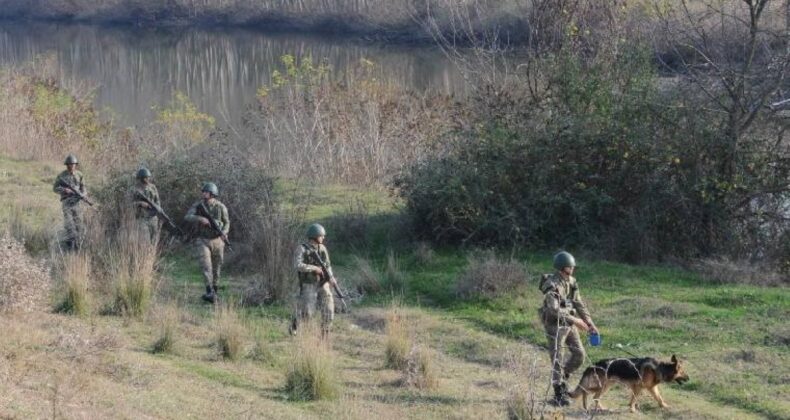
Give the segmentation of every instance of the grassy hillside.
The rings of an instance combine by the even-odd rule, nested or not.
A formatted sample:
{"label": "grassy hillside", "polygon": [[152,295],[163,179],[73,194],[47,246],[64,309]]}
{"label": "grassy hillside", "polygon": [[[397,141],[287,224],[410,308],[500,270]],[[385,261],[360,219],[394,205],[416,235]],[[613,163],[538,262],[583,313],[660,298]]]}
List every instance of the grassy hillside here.
{"label": "grassy hillside", "polygon": [[[537,403],[534,413],[551,417],[556,410],[543,404],[548,396],[548,358],[536,314],[540,298],[535,285],[536,274],[550,271],[551,253],[512,253],[529,271],[528,281],[503,298],[461,300],[456,297],[456,277],[466,269],[470,250],[426,248],[412,243],[400,233],[391,202],[385,193],[337,187],[307,192],[319,205],[307,209],[308,219],[324,221],[329,231],[330,249],[341,280],[346,286],[363,281],[359,257],[370,262],[375,279],[383,284],[404,284],[404,290],[365,298],[351,313],[338,315],[331,347],[340,383],[337,399],[313,402],[293,401],[284,388],[296,341],[285,333],[291,310],[286,305],[239,308],[243,352],[240,360],[228,361],[217,352],[215,311],[200,302],[201,279],[187,249],[174,248],[160,264],[161,282],[155,307],[141,320],[95,313],[84,319],[53,313],[47,308],[27,313],[7,313],[0,317],[0,377],[0,416],[7,418],[152,418],[370,418],[372,412],[378,418],[503,418],[517,395]],[[790,412],[787,365],[790,330],[783,322],[790,311],[786,288],[703,284],[696,276],[674,268],[634,266],[589,260],[577,252],[581,266],[577,274],[583,294],[603,335],[604,345],[588,349],[589,359],[634,355],[667,358],[673,353],[686,360],[691,381],[684,386],[666,385],[661,389],[671,408],[663,412],[649,396],[641,397],[641,414],[628,415],[625,391],[614,389],[603,398],[610,411],[594,417],[613,418],[786,418]],[[19,222],[33,229],[55,229],[60,218],[56,196],[50,192],[50,181],[60,169],[57,165],[0,159],[0,196],[20,207],[34,202],[38,215]],[[438,386],[424,390],[402,385],[403,373],[385,367],[386,324],[396,310],[413,341],[429,350]],[[171,353],[155,354],[150,351],[160,335],[168,306],[177,313],[172,324],[176,343]],[[253,272],[229,275],[226,296],[239,295]],[[572,418],[588,418],[578,402],[562,412]],[[9,207],[2,207],[0,218],[7,220]],[[297,190],[282,184],[286,197]],[[95,284],[96,300],[106,299]],[[398,310],[391,309],[393,298],[401,303]]]}

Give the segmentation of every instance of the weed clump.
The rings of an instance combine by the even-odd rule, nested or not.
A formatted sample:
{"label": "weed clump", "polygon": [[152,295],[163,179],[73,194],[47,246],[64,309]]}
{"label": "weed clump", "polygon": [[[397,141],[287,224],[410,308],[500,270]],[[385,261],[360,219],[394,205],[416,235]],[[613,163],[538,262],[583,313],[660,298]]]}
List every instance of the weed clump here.
{"label": "weed clump", "polygon": [[380,279],[380,275],[372,266],[370,262],[366,258],[355,255],[354,254],[353,259],[355,267],[354,274],[355,286],[358,292],[367,295],[373,295],[381,292],[383,288]]}
{"label": "weed clump", "polygon": [[409,351],[412,345],[408,332],[404,324],[398,307],[394,304],[387,315],[385,347],[385,367],[401,370],[407,367]]}
{"label": "weed clump", "polygon": [[320,340],[318,331],[314,327],[305,329],[298,335],[296,351],[290,363],[289,370],[286,376],[285,390],[293,400],[318,400],[335,398],[339,394],[340,386],[333,358],[330,350],[326,343]]}
{"label": "weed clump", "polygon": [[89,255],[85,253],[79,252],[80,253],[67,254],[63,255],[61,272],[60,276],[62,280],[64,291],[64,295],[56,307],[57,312],[65,313],[80,316],[87,316],[90,312],[90,302],[89,289],[91,270],[91,260]]}
{"label": "weed clump", "polygon": [[409,353],[404,370],[404,376],[401,383],[405,386],[414,387],[421,390],[434,390],[438,388],[439,383],[439,379],[433,353],[426,347],[414,345]]}
{"label": "weed clump", "polygon": [[414,249],[414,258],[418,264],[424,266],[432,263],[435,258],[435,252],[428,243],[424,242],[419,242]]}
{"label": "weed clump", "polygon": [[523,266],[513,259],[505,260],[499,259],[493,251],[488,251],[481,254],[469,256],[468,265],[465,271],[461,273],[456,283],[456,293],[458,297],[465,299],[477,297],[490,298],[499,297],[511,292],[521,286],[526,284],[528,280],[527,273]]}
{"label": "weed clump", "polygon": [[384,273],[384,287],[391,292],[396,292],[403,293],[406,289],[406,277],[400,269],[400,263],[398,258],[392,250],[389,250],[387,257],[386,271]]}
{"label": "weed clump", "polygon": [[117,311],[125,316],[139,317],[143,315],[149,307],[155,286],[155,266],[158,259],[158,251],[156,246],[150,242],[143,231],[132,225],[133,221],[127,221],[126,225],[122,226],[114,242],[114,247],[108,252],[108,268],[114,284],[115,306]]}
{"label": "weed clump", "polygon": [[246,330],[242,322],[234,305],[229,304],[225,305],[221,305],[215,309],[215,320],[216,342],[219,352],[225,359],[234,360],[238,360],[243,355],[245,342]]}
{"label": "weed clump", "polygon": [[168,305],[163,307],[158,311],[156,321],[158,329],[158,338],[153,344],[151,349],[152,353],[172,353],[175,347],[177,340],[177,330],[180,319],[180,314],[178,308],[172,305]]}

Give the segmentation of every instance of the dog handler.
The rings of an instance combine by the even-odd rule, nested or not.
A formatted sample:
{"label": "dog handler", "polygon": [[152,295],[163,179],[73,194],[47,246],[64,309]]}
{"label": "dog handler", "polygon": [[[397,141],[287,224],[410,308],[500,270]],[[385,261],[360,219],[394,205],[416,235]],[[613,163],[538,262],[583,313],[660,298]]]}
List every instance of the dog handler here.
{"label": "dog handler", "polygon": [[[573,276],[576,265],[574,257],[569,252],[561,251],[554,256],[553,264],[557,272],[543,275],[540,282],[539,289],[544,295],[543,305],[539,310],[540,319],[544,326],[548,342],[548,348],[552,363],[552,373],[551,378],[555,396],[553,402],[559,406],[566,406],[570,404],[566,382],[570,375],[581,366],[585,358],[585,352],[579,333],[579,329],[595,335],[598,332],[586,307],[581,298],[576,280]],[[565,345],[570,349],[570,358],[563,362]]]}

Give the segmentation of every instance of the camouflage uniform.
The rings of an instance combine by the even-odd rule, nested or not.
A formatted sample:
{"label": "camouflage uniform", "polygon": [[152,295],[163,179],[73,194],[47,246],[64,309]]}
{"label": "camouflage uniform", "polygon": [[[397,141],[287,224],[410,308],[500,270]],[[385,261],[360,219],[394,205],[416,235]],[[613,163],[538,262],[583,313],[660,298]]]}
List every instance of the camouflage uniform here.
{"label": "camouflage uniform", "polygon": [[161,205],[159,195],[156,186],[150,183],[146,184],[142,182],[138,182],[130,192],[135,208],[135,217],[141,227],[149,236],[152,243],[156,242],[159,236],[160,225],[158,216],[154,209],[145,207],[145,202],[136,195],[140,193],[153,203],[159,206]]}
{"label": "camouflage uniform", "polygon": [[80,198],[75,195],[66,193],[64,187],[61,182],[77,187],[82,194],[86,194],[86,189],[84,183],[84,175],[76,169],[72,174],[66,169],[57,176],[53,186],[53,191],[61,195],[62,212],[64,218],[65,240],[69,247],[73,249],[78,247],[81,240],[84,229],[83,219]]}
{"label": "camouflage uniform", "polygon": [[295,252],[295,267],[298,274],[300,291],[297,303],[297,314],[295,324],[308,321],[313,315],[317,307],[321,317],[321,330],[323,335],[328,335],[334,316],[334,302],[329,281],[313,271],[321,267],[315,255],[316,250],[327,267],[330,277],[334,277],[327,249],[323,244],[301,244]]}
{"label": "camouflage uniform", "polygon": [[[568,377],[581,366],[586,356],[584,348],[577,327],[570,322],[569,317],[577,317],[592,325],[590,314],[581,298],[575,277],[570,276],[566,279],[560,273],[544,274],[540,283],[540,290],[544,295],[543,305],[538,311],[545,330],[548,341],[548,348],[552,363],[552,384],[563,384]],[[571,356],[563,365],[562,361],[565,345],[570,349]]]}
{"label": "camouflage uniform", "polygon": [[224,249],[225,245],[221,236],[216,233],[210,226],[199,226],[200,214],[197,209],[201,202],[203,202],[209,214],[217,223],[222,232],[227,236],[230,226],[228,211],[225,205],[215,198],[208,202],[199,201],[192,205],[188,211],[185,220],[189,222],[199,224],[196,229],[195,250],[203,275],[207,289],[210,288],[216,292],[217,288],[224,256]]}

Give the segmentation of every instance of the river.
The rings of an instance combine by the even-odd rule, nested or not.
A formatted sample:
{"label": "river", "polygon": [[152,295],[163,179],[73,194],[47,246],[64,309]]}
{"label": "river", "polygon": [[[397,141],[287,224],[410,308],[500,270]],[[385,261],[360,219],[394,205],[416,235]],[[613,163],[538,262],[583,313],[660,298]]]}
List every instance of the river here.
{"label": "river", "polygon": [[268,84],[273,70],[280,68],[280,57],[286,54],[302,57],[311,56],[314,62],[323,60],[332,67],[336,77],[341,77],[348,68],[364,58],[373,61],[381,72],[381,78],[418,90],[435,90],[446,93],[458,93],[464,90],[463,80],[455,66],[436,48],[374,44],[344,38],[288,33],[269,33],[244,29],[147,28],[46,23],[15,23],[1,22],[0,27],[0,65],[20,64],[42,55],[55,56],[56,77],[63,81],[96,87],[95,101],[103,116],[122,126],[135,126],[151,120],[154,115],[153,107],[168,102],[176,90],[186,93],[201,111],[214,116],[219,123],[228,122],[237,123],[246,106],[253,103],[258,87]]}

